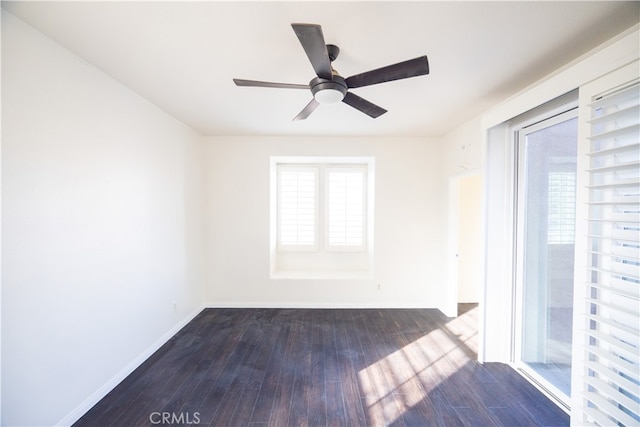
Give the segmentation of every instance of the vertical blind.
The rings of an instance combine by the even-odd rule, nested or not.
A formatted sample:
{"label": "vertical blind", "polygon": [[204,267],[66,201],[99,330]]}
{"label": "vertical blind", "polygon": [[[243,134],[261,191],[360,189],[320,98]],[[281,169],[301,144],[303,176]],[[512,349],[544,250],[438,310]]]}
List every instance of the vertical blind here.
{"label": "vertical blind", "polygon": [[640,87],[637,81],[612,92],[594,96],[588,106],[590,117],[588,188],[588,275],[584,348],[585,354],[582,397],[587,422],[603,426],[640,426],[640,381],[639,376],[640,270]]}
{"label": "vertical blind", "polygon": [[316,207],[317,171],[316,167],[292,166],[292,167],[278,167],[278,216],[279,245],[284,246],[315,246],[316,226]]}
{"label": "vertical blind", "polygon": [[329,246],[352,247],[359,247],[364,245],[364,236],[365,202],[364,198],[366,194],[365,189],[366,169],[362,167],[353,167],[349,168],[327,168],[328,187],[327,196],[328,203],[327,210],[328,219],[327,224],[327,241]]}

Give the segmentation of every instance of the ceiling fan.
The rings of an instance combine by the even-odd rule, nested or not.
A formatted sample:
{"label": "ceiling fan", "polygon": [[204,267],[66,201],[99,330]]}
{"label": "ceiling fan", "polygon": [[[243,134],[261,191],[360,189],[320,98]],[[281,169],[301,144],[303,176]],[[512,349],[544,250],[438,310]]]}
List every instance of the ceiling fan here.
{"label": "ceiling fan", "polygon": [[307,55],[317,76],[307,84],[299,84],[279,83],[239,79],[233,79],[234,83],[239,86],[297,89],[310,89],[313,95],[311,100],[293,120],[304,120],[321,104],[327,104],[336,103],[341,101],[375,119],[388,111],[352,93],[350,89],[373,85],[375,84],[429,74],[429,66],[427,56],[423,56],[413,59],[344,78],[335,71],[331,64],[337,57],[339,53],[339,47],[325,43],[321,25],[312,24],[292,23],[292,27]]}

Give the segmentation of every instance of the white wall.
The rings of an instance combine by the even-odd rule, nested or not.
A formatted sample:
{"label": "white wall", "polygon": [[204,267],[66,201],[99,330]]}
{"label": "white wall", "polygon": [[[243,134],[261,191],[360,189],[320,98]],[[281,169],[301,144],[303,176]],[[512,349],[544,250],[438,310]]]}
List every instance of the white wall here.
{"label": "white wall", "polygon": [[[442,152],[438,141],[422,138],[294,138],[209,137],[205,144],[207,209],[207,279],[205,302],[212,306],[344,307],[442,307],[445,275],[443,244],[447,232],[442,228],[446,185],[442,178],[441,164]],[[374,278],[370,280],[271,279],[269,252],[269,178],[270,156],[371,156],[375,158],[375,199]]]}
{"label": "white wall", "polygon": [[465,174],[471,171],[478,171],[482,169],[483,163],[483,142],[481,122],[480,117],[476,117],[454,129],[442,138],[444,144],[443,163],[444,174],[448,177]]}
{"label": "white wall", "polygon": [[202,141],[199,135],[3,10],[2,19],[2,425],[49,425],[73,422],[164,338],[193,315],[202,303],[203,258],[202,221]]}

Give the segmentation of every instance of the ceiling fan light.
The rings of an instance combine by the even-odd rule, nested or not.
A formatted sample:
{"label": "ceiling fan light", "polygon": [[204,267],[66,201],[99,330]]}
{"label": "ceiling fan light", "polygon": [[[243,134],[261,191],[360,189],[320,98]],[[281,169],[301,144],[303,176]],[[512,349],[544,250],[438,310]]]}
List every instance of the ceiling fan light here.
{"label": "ceiling fan light", "polygon": [[331,88],[321,90],[317,91],[314,95],[314,99],[321,104],[334,104],[342,101],[345,95],[345,92],[340,90]]}

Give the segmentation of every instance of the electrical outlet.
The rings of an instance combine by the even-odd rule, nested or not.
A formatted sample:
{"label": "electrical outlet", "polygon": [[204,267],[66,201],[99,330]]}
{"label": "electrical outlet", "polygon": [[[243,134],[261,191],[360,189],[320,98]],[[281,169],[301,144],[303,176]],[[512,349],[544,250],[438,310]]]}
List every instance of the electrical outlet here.
{"label": "electrical outlet", "polygon": [[177,303],[175,302],[173,302],[172,308],[173,306],[173,311],[176,312],[177,310]]}
{"label": "electrical outlet", "polygon": [[381,290],[381,286],[383,285],[379,284],[377,286],[377,290],[380,291]]}

